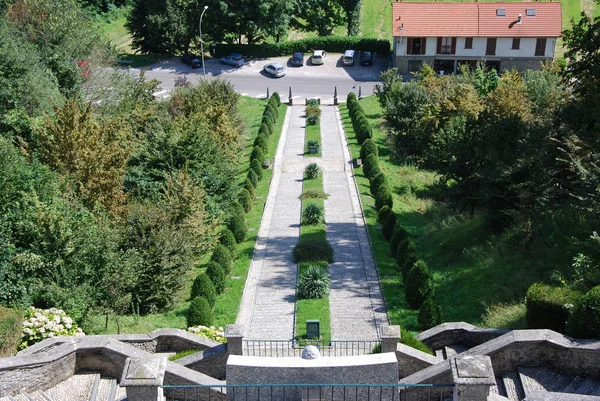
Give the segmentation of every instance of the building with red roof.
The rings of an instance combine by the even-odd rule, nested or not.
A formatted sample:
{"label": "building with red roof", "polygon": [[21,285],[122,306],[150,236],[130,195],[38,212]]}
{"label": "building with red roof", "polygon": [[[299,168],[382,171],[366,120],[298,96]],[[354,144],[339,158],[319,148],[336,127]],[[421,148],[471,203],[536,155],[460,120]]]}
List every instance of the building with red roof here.
{"label": "building with red roof", "polygon": [[495,2],[491,3],[439,2],[393,2],[393,14],[394,60],[401,73],[417,71],[423,62],[430,64],[440,73],[454,73],[460,64],[474,65],[479,61],[483,61],[489,66],[501,71],[512,69],[539,69],[541,62],[553,59],[556,40],[561,34],[562,11],[560,2],[535,2]]}

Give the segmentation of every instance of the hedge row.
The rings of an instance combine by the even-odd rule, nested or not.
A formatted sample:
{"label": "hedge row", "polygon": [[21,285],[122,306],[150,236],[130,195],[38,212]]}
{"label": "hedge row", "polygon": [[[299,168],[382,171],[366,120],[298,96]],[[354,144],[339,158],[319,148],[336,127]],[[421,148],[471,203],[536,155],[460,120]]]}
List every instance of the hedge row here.
{"label": "hedge row", "polygon": [[233,262],[236,256],[236,244],[244,241],[247,235],[246,214],[251,210],[256,191],[256,187],[263,176],[263,168],[265,157],[269,150],[269,136],[273,134],[274,126],[279,117],[279,107],[281,103],[278,93],[274,93],[269,99],[263,113],[261,125],[250,156],[250,167],[248,173],[241,186],[237,201],[232,205],[227,224],[221,231],[218,244],[214,247],[212,255],[205,272],[198,275],[193,283],[190,296],[191,302],[188,312],[187,319],[188,326],[203,325],[210,326],[213,321],[213,309],[217,296],[225,290],[226,276],[231,273]]}
{"label": "hedge row", "polygon": [[[357,139],[358,143],[362,145],[365,141],[372,138],[372,131],[368,120],[365,115],[364,111],[358,100],[353,92],[350,92],[347,97],[347,105],[351,119],[353,128]],[[361,157],[363,156],[363,152],[361,150]],[[375,148],[376,151],[376,145]]]}
{"label": "hedge row", "polygon": [[239,53],[246,57],[273,57],[289,55],[298,51],[308,53],[318,49],[324,50],[328,52],[339,53],[343,53],[345,50],[352,49],[359,51],[369,51],[381,54],[386,54],[390,53],[391,45],[388,40],[384,40],[358,37],[354,36],[328,36],[322,37],[309,38],[293,41],[276,43],[246,44],[217,44],[215,50],[215,56],[220,57],[232,53]]}

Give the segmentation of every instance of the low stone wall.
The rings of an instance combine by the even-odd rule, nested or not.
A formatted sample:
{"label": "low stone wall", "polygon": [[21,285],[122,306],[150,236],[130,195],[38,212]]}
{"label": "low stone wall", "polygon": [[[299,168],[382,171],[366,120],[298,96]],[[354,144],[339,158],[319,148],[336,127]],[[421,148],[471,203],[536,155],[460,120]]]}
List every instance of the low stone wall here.
{"label": "low stone wall", "polygon": [[226,366],[228,355],[226,343],[176,360],[173,363],[179,364],[193,370],[224,381],[226,374]]}
{"label": "low stone wall", "polygon": [[400,343],[399,342],[395,353],[398,361],[398,378],[401,379],[438,363],[442,360],[441,359]]}
{"label": "low stone wall", "polygon": [[499,329],[485,329],[463,322],[453,322],[449,323],[443,323],[421,333],[416,337],[430,348],[436,350],[441,349],[445,346],[454,345],[461,345],[470,348],[484,343],[499,337],[509,332],[511,330]]}

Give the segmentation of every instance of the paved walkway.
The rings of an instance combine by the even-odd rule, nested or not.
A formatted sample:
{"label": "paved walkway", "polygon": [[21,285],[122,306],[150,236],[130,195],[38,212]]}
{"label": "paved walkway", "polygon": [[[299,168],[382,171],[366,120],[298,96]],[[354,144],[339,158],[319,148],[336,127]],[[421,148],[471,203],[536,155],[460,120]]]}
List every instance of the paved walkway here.
{"label": "paved walkway", "polygon": [[299,239],[301,216],[301,202],[298,198],[302,192],[302,179],[305,166],[316,161],[323,170],[324,190],[331,195],[325,202],[325,214],[327,237],[334,249],[335,263],[329,266],[332,281],[330,299],[332,338],[338,340],[377,340],[377,327],[388,322],[385,308],[363,218],[357,190],[350,165],[350,156],[337,107],[322,105],[321,130],[323,154],[321,158],[303,158],[304,136],[304,106],[289,107],[273,165],[274,172],[237,321],[244,326],[246,339],[288,340],[294,336],[294,317],[296,294],[297,265],[293,263],[293,248]]}

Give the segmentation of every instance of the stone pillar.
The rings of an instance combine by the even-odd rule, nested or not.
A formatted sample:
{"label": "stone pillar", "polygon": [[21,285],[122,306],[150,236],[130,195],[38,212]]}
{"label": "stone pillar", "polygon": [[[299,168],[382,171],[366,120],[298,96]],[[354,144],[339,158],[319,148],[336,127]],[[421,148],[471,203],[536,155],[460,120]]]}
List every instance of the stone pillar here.
{"label": "stone pillar", "polygon": [[126,388],[127,399],[130,401],[164,401],[162,384],[164,379],[167,360],[167,356],[152,355],[145,357],[128,357],[126,361],[125,366],[121,380],[120,386]]}
{"label": "stone pillar", "polygon": [[390,352],[396,352],[398,343],[401,337],[401,331],[399,325],[384,325],[381,329],[381,353]]}
{"label": "stone pillar", "polygon": [[227,350],[229,355],[243,355],[243,326],[235,324],[230,324],[226,326],[225,335],[226,340],[227,338]]}
{"label": "stone pillar", "polygon": [[479,401],[486,400],[490,392],[490,387],[495,384],[495,377],[490,357],[477,355],[472,356],[453,357],[449,359],[453,380],[455,385],[453,397],[453,401]]}

